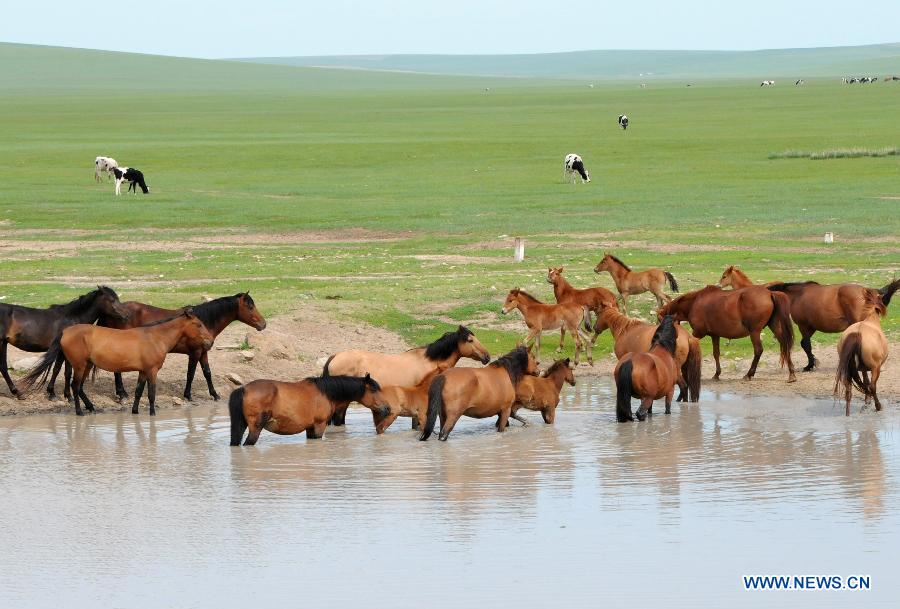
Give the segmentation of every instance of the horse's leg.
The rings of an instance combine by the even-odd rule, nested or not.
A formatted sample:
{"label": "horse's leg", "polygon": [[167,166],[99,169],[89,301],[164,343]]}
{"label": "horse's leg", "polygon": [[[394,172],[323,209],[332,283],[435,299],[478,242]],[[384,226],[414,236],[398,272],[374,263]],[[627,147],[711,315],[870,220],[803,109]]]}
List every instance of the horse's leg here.
{"label": "horse's leg", "polygon": [[123,382],[123,377],[121,373],[115,372],[114,377],[115,389],[117,401],[121,404],[127,399],[128,399],[128,395]]}
{"label": "horse's leg", "polygon": [[443,441],[447,440],[460,416],[461,415],[453,413],[455,414],[447,414],[442,423],[439,435],[439,440]]}
{"label": "horse's leg", "polygon": [[807,356],[808,360],[808,364],[803,369],[804,372],[812,371],[816,366],[818,362],[816,360],[812,351],[811,344],[811,336],[815,333],[815,329],[805,325],[799,327],[801,334],[801,339],[800,344]]}
{"label": "horse's leg", "polygon": [[665,402],[665,414],[671,414],[671,405],[674,392],[674,386],[670,388],[670,389],[666,397]]}
{"label": "horse's leg", "polygon": [[643,421],[647,418],[647,414],[652,407],[653,402],[652,398],[642,398],[640,407],[635,411],[634,415],[639,421]]}
{"label": "horse's leg", "polygon": [[565,332],[565,326],[560,327],[560,342],[558,347],[556,350],[557,354],[561,352],[563,348]]}
{"label": "horse's leg", "polygon": [[18,391],[9,374],[7,362],[7,340],[0,341],[0,371],[7,384],[10,391],[13,396],[18,396]]}
{"label": "horse's leg", "polygon": [[540,330],[536,333],[535,340],[535,352],[534,354],[535,362],[538,363],[540,362],[540,349],[541,337],[542,333]]}
{"label": "horse's leg", "polygon": [[155,416],[156,412],[155,406],[156,392],[156,384],[157,370],[151,369],[147,379],[148,383],[148,399],[150,404],[150,408],[149,412],[150,416]]}
{"label": "horse's leg", "polygon": [[679,393],[678,397],[676,401],[678,402],[687,401],[687,397],[688,391],[687,384],[683,377],[681,368],[676,367],[677,373],[676,383],[679,388]]}
{"label": "horse's leg", "polygon": [[715,374],[712,378],[712,380],[719,380],[721,372],[720,359],[720,337],[715,335],[711,335],[711,339],[713,347],[713,354],[715,362],[716,370]]}
{"label": "horse's leg", "polygon": [[624,293],[620,293],[621,297],[622,306],[622,310],[623,314],[627,315],[628,314],[627,303],[627,295]]}
{"label": "horse's leg", "polygon": [[145,387],[146,383],[146,377],[142,371],[139,375],[137,383],[135,388],[134,399],[133,403],[132,414],[139,414],[139,403]]}
{"label": "horse's leg", "polygon": [[220,396],[215,390],[212,377],[211,370],[208,360],[208,351],[204,351],[200,357],[200,366],[206,380],[210,396],[216,401],[220,400]]}
{"label": "horse's leg", "polygon": [[[518,421],[524,426],[528,427],[528,421],[516,413],[518,412],[511,409],[509,417]],[[498,424],[499,422],[499,417],[498,419]]]}
{"label": "horse's leg", "polygon": [[[254,446],[258,439],[264,424],[262,415],[260,414],[247,421],[248,425],[248,434],[243,444],[245,446]],[[310,429],[307,429],[307,437],[310,438]],[[314,434],[315,432],[315,428],[311,428]]]}
{"label": "horse's leg", "polygon": [[81,386],[84,380],[84,375],[81,374],[82,371],[75,367],[73,372],[72,391],[74,398],[75,411],[77,416],[84,416],[84,412],[82,410],[80,400],[81,394]]}
{"label": "horse's leg", "polygon": [[349,406],[349,402],[346,403],[341,403],[336,405],[333,412],[331,419],[331,424],[335,426],[341,426],[345,425],[346,413]]}
{"label": "horse's leg", "polygon": [[876,366],[871,373],[871,380],[870,384],[873,400],[874,398],[875,407],[876,411],[881,411],[882,407],[877,395],[877,390],[876,388],[878,379],[880,375],[881,366]]}
{"label": "horse's leg", "polygon": [[420,420],[418,416],[419,415],[413,415],[411,418],[411,429],[414,430],[419,430],[420,428]]}
{"label": "horse's leg", "polygon": [[67,359],[64,363],[64,397],[68,402],[73,400],[71,389],[72,371],[72,367]]}
{"label": "horse's leg", "polygon": [[576,326],[576,330],[573,336],[575,343],[575,350],[574,363],[576,367],[578,366],[580,361],[580,357],[583,347],[583,342],[578,331]]}
{"label": "horse's leg", "polygon": [[500,410],[497,426],[497,432],[503,432],[507,428],[509,420],[510,414],[510,407],[508,406]]}
{"label": "horse's leg", "polygon": [[198,360],[194,353],[190,353],[188,362],[187,371],[186,382],[183,394],[184,399],[188,401],[192,401],[192,385],[196,370]]}
{"label": "horse's leg", "polygon": [[62,358],[58,358],[54,364],[51,376],[47,386],[47,399],[51,401],[56,401],[55,384],[56,380],[63,365],[64,361]]}
{"label": "horse's leg", "polygon": [[749,370],[743,378],[748,381],[752,379],[755,374],[757,366],[763,352],[763,349],[760,332],[752,332],[750,336],[754,352],[754,356]]}

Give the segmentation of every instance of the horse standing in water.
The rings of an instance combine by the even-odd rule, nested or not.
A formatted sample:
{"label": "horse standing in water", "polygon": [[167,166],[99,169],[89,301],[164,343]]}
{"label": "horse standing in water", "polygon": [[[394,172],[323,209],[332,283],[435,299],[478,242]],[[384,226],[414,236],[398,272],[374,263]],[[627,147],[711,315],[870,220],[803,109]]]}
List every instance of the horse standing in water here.
{"label": "horse standing in water", "polygon": [[459,418],[464,415],[475,418],[498,416],[496,427],[498,432],[505,431],[516,396],[515,388],[524,376],[536,374],[536,361],[525,347],[519,347],[483,368],[451,368],[437,375],[429,387],[429,400],[426,420],[419,440],[427,440],[432,433],[436,419],[440,417],[441,425],[439,439],[446,442]]}
{"label": "horse standing in water", "polygon": [[[652,340],[658,326],[638,319],[631,318],[619,312],[615,305],[606,305],[602,310],[594,326],[595,333],[599,334],[608,328],[614,339],[614,351],[617,358],[623,357],[626,353],[645,352],[649,350],[652,344]],[[686,401],[697,402],[699,398],[701,379],[702,355],[699,340],[678,324],[676,324],[677,340],[674,356],[678,367],[677,383],[679,388],[678,402]]]}
{"label": "horse standing in water", "polygon": [[[232,322],[239,321],[260,331],[266,328],[266,321],[247,292],[219,298],[190,307],[192,311],[204,324],[214,339]],[[192,398],[192,383],[199,363],[207,384],[210,396],[217,401],[220,397],[214,387],[208,357],[209,348],[204,348],[203,341],[192,343],[187,336],[173,347],[172,353],[188,354],[187,378],[183,396],[189,402]],[[107,316],[100,318],[100,325],[117,329],[127,329],[141,327],[179,314],[186,309],[165,309],[133,301],[122,303],[129,314],[125,321]],[[121,373],[116,372],[115,377],[116,398],[121,402],[129,397],[124,387]]]}
{"label": "horse standing in water", "polygon": [[46,381],[52,366],[63,358],[73,367],[72,386],[76,415],[83,415],[80,404],[80,398],[84,400],[86,408],[93,412],[94,406],[83,390],[84,381],[94,367],[113,372],[140,371],[132,412],[138,415],[138,407],[145,384],[149,384],[148,395],[151,416],[155,414],[156,377],[167,355],[180,340],[186,339],[192,342],[201,342],[207,349],[212,346],[213,338],[201,320],[188,309],[173,318],[138,328],[121,330],[86,324],[79,324],[67,327],[53,343],[41,360],[22,381],[26,391]]}
{"label": "horse standing in water", "polygon": [[793,345],[794,337],[790,314],[790,302],[784,294],[770,291],[764,287],[758,286],[726,291],[711,285],[702,289],[682,295],[662,307],[657,314],[660,319],[667,315],[674,315],[677,322],[686,321],[690,323],[694,337],[700,339],[707,335],[711,337],[716,370],[713,380],[718,380],[721,373],[720,358],[720,338],[734,339],[750,336],[755,351],[751,366],[744,378],[750,381],[755,374],[763,349],[760,333],[768,325],[779,342],[782,368],[786,363],[790,372],[788,382],[796,381],[795,374],[790,352]]}
{"label": "horse standing in water", "polygon": [[[559,303],[574,303],[582,306],[599,316],[601,308],[605,304],[616,305],[616,297],[612,292],[602,287],[595,287],[583,289],[575,289],[563,276],[564,267],[551,268],[548,269],[547,282],[553,285],[555,300]],[[560,344],[556,352],[562,351],[566,328],[563,325],[560,329]],[[597,337],[596,331],[590,339],[589,349],[592,349]]]}
{"label": "horse standing in water", "polygon": [[672,292],[678,292],[678,286],[674,277],[670,272],[655,268],[639,272],[632,271],[629,266],[613,255],[605,253],[603,258],[595,267],[595,273],[606,271],[612,276],[620,296],[623,312],[627,313],[627,296],[640,294],[649,291],[653,293],[656,298],[658,307],[662,307],[664,302],[672,301],[670,297],[662,291],[667,279]]}
{"label": "horse standing in water", "polygon": [[[613,374],[617,388],[616,414],[618,422],[633,421],[635,416],[642,422],[652,411],[653,400],[665,398],[665,413],[670,414],[675,382],[677,377],[677,368],[674,356],[677,338],[675,318],[667,314],[653,335],[649,352],[628,353],[619,359]],[[641,398],[641,406],[633,415],[630,402],[632,397]]]}
{"label": "horse standing in water", "polygon": [[256,380],[234,390],[229,399],[229,409],[231,424],[231,446],[238,446],[245,432],[249,428],[244,445],[254,445],[263,429],[281,435],[292,435],[305,431],[308,439],[318,439],[322,437],[333,412],[337,407],[356,401],[383,416],[387,414],[388,408],[378,382],[369,376],[355,377],[338,375],[334,376],[309,377],[299,382],[283,382],[264,379]]}
{"label": "horse standing in water", "polygon": [[[490,361],[489,351],[483,346],[473,332],[461,324],[455,331],[448,332],[427,346],[412,349],[400,354],[387,354],[357,350],[351,350],[337,353],[329,358],[323,367],[323,375],[363,376],[368,373],[383,386],[393,386],[412,387],[417,385],[429,374],[439,368],[453,368],[461,358],[468,358],[485,364]],[[336,426],[344,425],[347,407],[335,409],[331,423]],[[413,428],[417,428],[417,418],[413,419]]]}
{"label": "horse standing in water", "polygon": [[[377,434],[383,434],[398,416],[412,417],[417,421],[424,421],[426,418],[428,402],[428,389],[435,376],[444,371],[446,367],[438,367],[423,378],[421,382],[412,387],[392,386],[382,386],[382,394],[389,407],[387,415],[373,410],[373,418]],[[418,425],[414,424],[413,429],[417,429]]]}
{"label": "horse standing in water", "polygon": [[[526,292],[515,287],[509,293],[501,309],[504,316],[516,308],[520,311],[529,330],[522,343],[526,345],[534,341],[535,347],[535,359],[539,362],[540,354],[540,342],[542,332],[555,330],[559,328],[568,330],[576,342],[575,359],[575,365],[578,365],[582,349],[586,351],[589,363],[593,365],[592,351],[590,347],[590,338],[581,334],[580,329],[582,322],[589,328],[590,317],[587,309],[581,305],[572,302],[559,304],[544,304]],[[589,343],[588,347],[583,346],[585,341]]]}
{"label": "horse standing in water", "polygon": [[[11,304],[0,304],[0,372],[7,384],[12,395],[19,397],[19,392],[9,375],[7,363],[7,345],[11,344],[19,349],[29,352],[45,352],[66,327],[75,324],[92,324],[101,318],[113,318],[124,321],[128,319],[129,313],[113,289],[105,286],[97,286],[97,289],[83,295],[66,304],[52,305],[46,309],[40,309]],[[47,394],[50,401],[55,399],[55,380],[63,363],[61,360],[55,367],[47,387]],[[64,393],[66,399],[70,398],[69,384],[67,375]]]}
{"label": "horse standing in water", "polygon": [[515,387],[515,401],[509,416],[527,426],[527,420],[517,415],[518,409],[523,408],[540,412],[545,424],[553,424],[555,420],[555,413],[558,405],[563,384],[567,383],[574,387],[576,383],[569,358],[556,361],[541,377],[525,375]]}
{"label": "horse standing in water", "polygon": [[870,309],[866,318],[849,326],[843,333],[837,347],[839,356],[834,389],[835,396],[842,390],[846,405],[845,414],[849,417],[853,386],[862,392],[867,404],[870,398],[874,400],[876,411],[880,411],[882,407],[877,395],[877,383],[884,363],[888,356],[888,342],[880,324],[880,318],[886,314],[886,306],[880,294],[871,290],[866,296],[866,304]]}

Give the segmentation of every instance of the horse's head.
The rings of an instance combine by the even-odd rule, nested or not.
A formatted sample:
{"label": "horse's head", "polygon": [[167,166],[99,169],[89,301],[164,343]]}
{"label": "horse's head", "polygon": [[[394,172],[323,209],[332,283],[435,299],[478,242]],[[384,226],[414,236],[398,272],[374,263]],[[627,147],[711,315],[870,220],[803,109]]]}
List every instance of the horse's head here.
{"label": "horse's head", "polygon": [[363,395],[358,401],[365,406],[371,408],[381,408],[388,407],[389,404],[382,392],[379,384],[375,379],[371,378],[370,374],[366,373],[365,377],[363,377]]}
{"label": "horse's head", "polygon": [[658,321],[662,322],[666,316],[670,315],[674,317],[675,322],[689,321],[687,317],[690,311],[694,299],[695,293],[689,293],[678,297],[658,308],[657,313]]}
{"label": "horse's head", "polygon": [[469,358],[480,362],[486,365],[490,360],[490,353],[472,332],[464,326],[460,325],[457,332],[459,337],[458,348],[461,357]]}
{"label": "horse's head", "polygon": [[260,331],[264,330],[267,325],[266,321],[256,307],[254,302],[249,292],[241,293],[236,295],[238,304],[238,320]]}
{"label": "horse's head", "polygon": [[734,287],[732,282],[735,269],[734,265],[729,265],[724,271],[718,283],[719,286],[724,288],[729,286]]}
{"label": "horse's head", "polygon": [[536,376],[539,371],[537,360],[536,360],[532,350],[534,343],[533,343],[526,349],[527,359],[527,364],[523,372],[524,374],[532,376]]}
{"label": "horse's head", "polygon": [[122,321],[127,321],[130,317],[130,312],[124,304],[120,302],[119,298],[116,292],[107,286],[101,286],[97,285],[97,296],[95,301],[99,311],[105,316]]}
{"label": "horse's head", "polygon": [[214,342],[214,338],[205,325],[193,312],[192,308],[188,307],[182,310],[182,315],[185,319],[182,332],[189,344],[201,344],[204,350],[208,350],[212,348]]}
{"label": "horse's head", "polygon": [[611,257],[608,253],[604,253],[604,256],[601,260],[595,267],[594,272],[599,274],[604,271],[610,271]]}
{"label": "horse's head", "polygon": [[509,292],[504,304],[501,309],[501,312],[505,315],[517,308],[518,308],[519,304],[520,291],[519,288],[514,288]]}
{"label": "horse's head", "polygon": [[562,275],[564,267],[552,268],[551,266],[548,270],[547,282],[554,285],[558,282]]}
{"label": "horse's head", "polygon": [[601,302],[600,308],[594,326],[594,332],[598,335],[609,328],[609,314],[606,313],[607,310],[618,313],[618,309],[617,306],[608,302]]}

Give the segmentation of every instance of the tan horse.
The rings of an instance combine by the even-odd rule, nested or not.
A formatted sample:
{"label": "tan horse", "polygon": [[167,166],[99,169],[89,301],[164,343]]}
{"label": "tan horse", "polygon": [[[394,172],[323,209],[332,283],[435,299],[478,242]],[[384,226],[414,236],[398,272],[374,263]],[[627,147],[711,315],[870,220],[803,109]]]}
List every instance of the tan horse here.
{"label": "tan horse", "polygon": [[[383,386],[395,386],[412,387],[417,385],[429,374],[439,368],[451,368],[462,358],[469,358],[485,364],[490,361],[490,355],[487,349],[482,345],[473,332],[461,324],[455,331],[445,333],[439,339],[424,347],[415,348],[399,354],[387,354],[367,351],[355,350],[340,352],[330,357],[324,366],[323,375],[363,376],[368,373]],[[337,426],[343,425],[347,408],[337,408],[331,423]]]}
{"label": "tan horse", "polygon": [[521,346],[483,368],[451,368],[437,375],[429,387],[429,400],[427,416],[420,440],[427,440],[432,433],[436,419],[440,417],[441,425],[439,439],[446,441],[457,421],[463,415],[475,418],[499,417],[496,426],[498,432],[505,431],[516,396],[515,388],[525,375],[535,375],[537,368],[535,359],[525,347]]}
{"label": "tan horse", "polygon": [[[601,307],[605,304],[616,305],[616,297],[612,292],[602,287],[595,287],[583,289],[575,289],[563,276],[564,267],[551,268],[548,269],[547,281],[553,285],[554,293],[557,303],[574,303],[586,307],[595,314],[599,316]],[[557,352],[562,351],[566,328],[560,327],[560,344]],[[597,337],[596,332],[589,341],[592,349]]]}
{"label": "tan horse", "polygon": [[181,341],[202,345],[203,349],[208,350],[213,344],[213,337],[202,321],[188,309],[174,317],[137,328],[121,330],[86,324],[79,324],[67,327],[39,362],[22,381],[26,390],[45,381],[50,370],[58,358],[63,358],[71,365],[73,372],[72,386],[76,415],[82,415],[79,398],[83,399],[88,410],[94,412],[94,406],[83,390],[84,381],[93,368],[114,372],[139,371],[139,378],[135,392],[132,413],[137,414],[140,400],[145,384],[149,384],[148,395],[151,416],[155,414],[156,380],[158,372],[172,348]]}
{"label": "tan horse", "polygon": [[558,404],[563,383],[567,383],[572,386],[576,384],[569,358],[556,361],[541,377],[529,376],[524,376],[516,386],[515,392],[516,398],[509,416],[527,426],[527,420],[517,415],[517,411],[522,408],[541,412],[542,418],[546,424],[553,424],[555,420],[555,414]]}
{"label": "tan horse", "polygon": [[866,297],[867,304],[872,307],[868,316],[862,321],[853,324],[844,331],[837,346],[839,357],[834,389],[835,397],[841,388],[846,404],[845,414],[849,417],[852,388],[856,387],[864,395],[866,404],[872,398],[875,404],[876,411],[881,411],[882,407],[877,395],[877,383],[884,363],[888,356],[888,342],[880,324],[880,318],[886,314],[886,307],[878,293],[869,293]]}
{"label": "tan horse", "polygon": [[245,432],[249,428],[244,445],[254,445],[263,429],[281,435],[292,435],[305,431],[308,439],[317,439],[322,437],[334,410],[338,406],[356,401],[375,412],[386,413],[387,409],[379,384],[368,375],[361,377],[334,376],[310,377],[298,382],[283,382],[264,379],[256,380],[234,390],[229,399],[229,410],[231,422],[231,446],[239,445]]}
{"label": "tan horse", "polygon": [[[627,353],[647,352],[650,348],[658,326],[624,315],[614,306],[604,306],[595,324],[595,333],[599,334],[608,328],[614,339],[614,351],[617,358],[621,358]],[[678,369],[677,383],[679,387],[678,402],[685,401],[697,402],[699,398],[701,379],[702,355],[699,340],[676,323],[677,341],[674,355]]]}
{"label": "tan horse", "polygon": [[719,287],[731,287],[737,289],[759,285],[767,287],[781,282],[770,282],[762,284],[755,284],[750,279],[743,271],[734,265],[729,265],[724,271],[718,283]]}
{"label": "tan horse", "polygon": [[[670,414],[675,382],[677,377],[677,368],[674,356],[677,338],[675,317],[671,315],[666,315],[654,334],[649,352],[627,353],[619,359],[613,374],[617,388],[616,414],[618,422],[633,421],[635,416],[642,422],[652,411],[653,400],[665,398],[665,413]],[[638,410],[632,415],[631,404],[632,397],[641,398],[641,404]]]}
{"label": "tan horse", "polygon": [[615,283],[620,296],[623,312],[627,312],[627,296],[640,294],[649,291],[653,293],[656,298],[658,307],[662,307],[665,302],[671,301],[670,297],[662,291],[667,279],[673,292],[678,292],[677,282],[671,273],[655,268],[639,272],[632,271],[629,266],[613,255],[605,253],[603,259],[595,266],[595,273],[609,272]]}
{"label": "tan horse", "polygon": [[[377,435],[383,434],[398,416],[412,417],[417,421],[424,421],[426,417],[428,401],[428,389],[435,376],[444,371],[446,367],[438,367],[423,378],[421,382],[412,387],[392,386],[382,386],[382,394],[390,410],[384,415],[373,410],[373,418]],[[417,429],[418,425],[414,424],[413,429]]]}
{"label": "tan horse", "polygon": [[584,342],[590,339],[582,335],[580,328],[583,321],[588,328],[590,321],[588,311],[584,306],[575,303],[547,304],[541,302],[526,292],[515,287],[509,293],[501,310],[504,315],[516,309],[520,311],[529,330],[523,341],[526,346],[534,340],[535,346],[535,358],[539,362],[541,333],[563,328],[569,331],[576,343],[575,358],[575,365],[578,366],[581,350],[586,350],[589,363],[593,365],[592,351],[590,347],[585,348]]}

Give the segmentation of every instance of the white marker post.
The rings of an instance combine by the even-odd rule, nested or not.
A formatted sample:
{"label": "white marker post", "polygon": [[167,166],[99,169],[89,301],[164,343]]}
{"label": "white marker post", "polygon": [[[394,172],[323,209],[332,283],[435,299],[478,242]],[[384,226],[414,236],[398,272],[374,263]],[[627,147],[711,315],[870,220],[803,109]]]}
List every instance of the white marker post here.
{"label": "white marker post", "polygon": [[516,262],[520,262],[524,261],[525,255],[525,242],[524,238],[520,237],[515,237],[514,254],[514,258]]}
{"label": "white marker post", "polygon": [[834,241],[834,233],[832,232],[825,232],[823,240],[825,244],[832,244]]}

